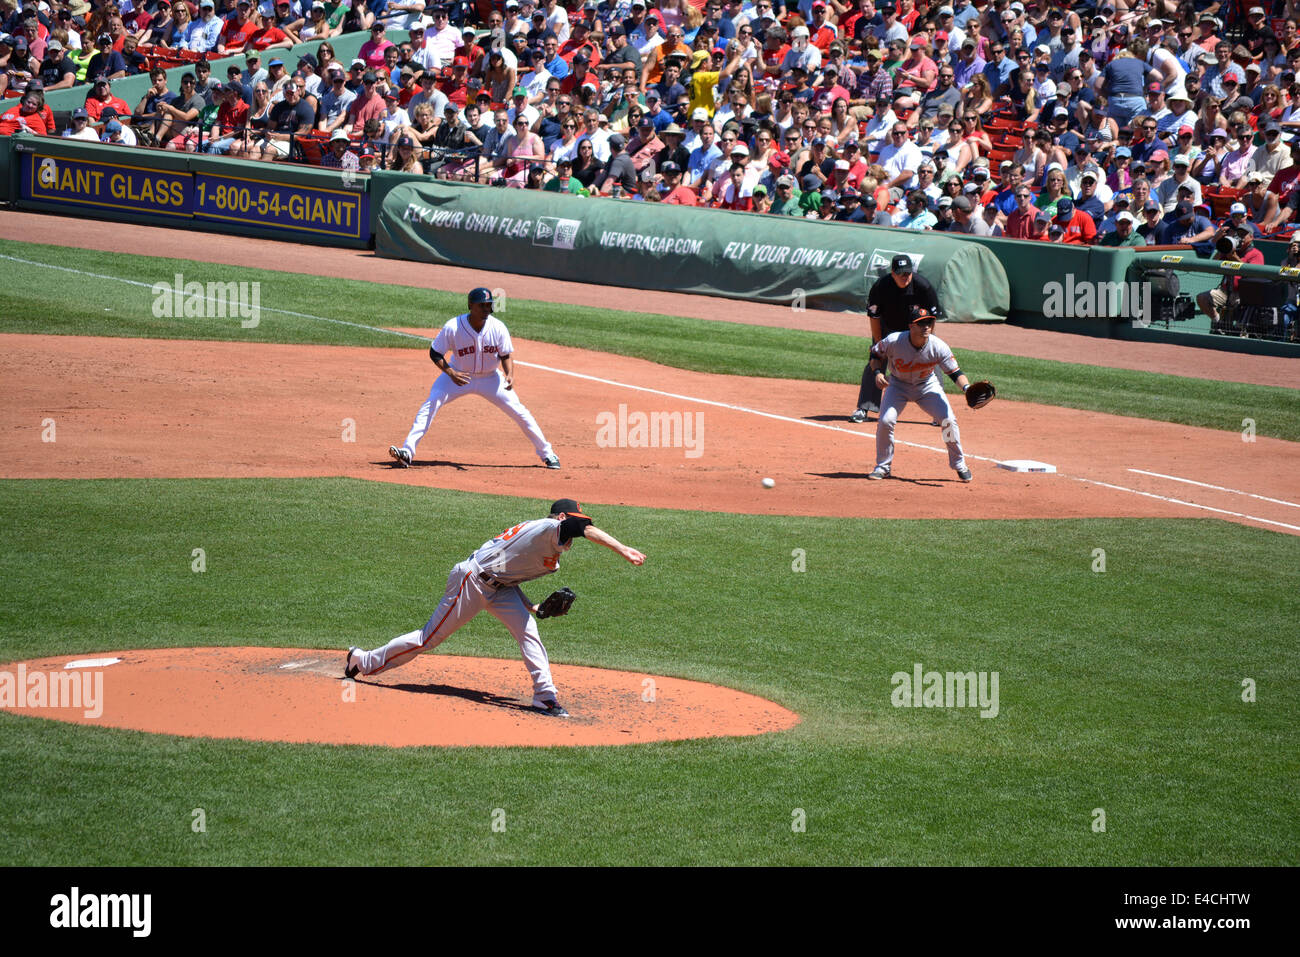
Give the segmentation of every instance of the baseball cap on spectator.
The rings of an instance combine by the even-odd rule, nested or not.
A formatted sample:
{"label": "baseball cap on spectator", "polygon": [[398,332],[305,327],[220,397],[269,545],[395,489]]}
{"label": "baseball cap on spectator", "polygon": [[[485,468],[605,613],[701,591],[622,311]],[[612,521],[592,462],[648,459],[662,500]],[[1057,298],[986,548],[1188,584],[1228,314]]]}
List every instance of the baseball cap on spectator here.
{"label": "baseball cap on spectator", "polygon": [[792,37],[807,37],[811,34],[805,25],[799,24],[801,25],[795,27],[791,33]]}
{"label": "baseball cap on spectator", "polygon": [[914,270],[913,263],[909,255],[899,254],[892,257],[890,268],[892,272],[902,274],[911,274]]}
{"label": "baseball cap on spectator", "polygon": [[1131,224],[1136,224],[1136,219],[1130,212],[1125,211],[1120,213],[1116,217],[1116,222],[1127,222]]}
{"label": "baseball cap on spectator", "polygon": [[1056,218],[1068,221],[1073,218],[1074,210],[1074,204],[1072,199],[1066,195],[1057,200],[1056,209]]}
{"label": "baseball cap on spectator", "polygon": [[707,122],[709,119],[708,111],[702,107],[698,107],[691,113],[691,121],[702,121]]}
{"label": "baseball cap on spectator", "polygon": [[673,161],[669,160],[661,164],[659,171],[666,175],[681,172],[681,167]]}
{"label": "baseball cap on spectator", "polygon": [[622,149],[626,144],[626,139],[620,134],[614,132],[607,140],[609,146]]}
{"label": "baseball cap on spectator", "polygon": [[396,142],[396,146],[401,147],[414,147],[414,140],[409,134],[404,134],[398,138]]}
{"label": "baseball cap on spectator", "polygon": [[333,133],[330,138],[331,143],[338,141],[348,142],[349,140],[348,134],[343,129],[336,129]]}
{"label": "baseball cap on spectator", "polygon": [[821,196],[824,201],[836,202],[839,198],[838,192],[831,189],[822,190]]}
{"label": "baseball cap on spectator", "polygon": [[351,63],[351,69],[364,68],[366,65],[366,61],[360,58],[355,58]]}
{"label": "baseball cap on spectator", "polygon": [[1173,166],[1180,166],[1190,167],[1191,163],[1191,160],[1189,156],[1185,154],[1178,154],[1173,159]]}
{"label": "baseball cap on spectator", "polygon": [[973,206],[969,198],[965,195],[961,195],[951,200],[954,209],[958,209],[968,213],[973,210]]}
{"label": "baseball cap on spectator", "polygon": [[1238,215],[1236,214],[1248,215],[1248,209],[1243,203],[1238,202],[1231,204],[1229,211],[1229,215]]}
{"label": "baseball cap on spectator", "polygon": [[769,166],[772,170],[783,169],[788,166],[790,159],[789,154],[782,150],[778,150],[773,152],[769,159]]}
{"label": "baseball cap on spectator", "polygon": [[1122,205],[1127,206],[1131,205],[1131,196],[1127,193],[1123,193],[1115,196],[1113,201],[1115,205]]}
{"label": "baseball cap on spectator", "polygon": [[808,192],[820,190],[822,183],[821,179],[815,174],[809,173],[803,177],[800,183],[802,191]]}
{"label": "baseball cap on spectator", "polygon": [[945,195],[940,197],[937,203],[937,206],[942,209],[947,208],[951,208],[954,202],[952,197]]}
{"label": "baseball cap on spectator", "polygon": [[214,0],[200,0],[199,5],[199,9],[206,8],[215,8]]}
{"label": "baseball cap on spectator", "polygon": [[617,23],[612,23],[605,31],[605,36],[610,37],[623,36],[625,32],[621,24]]}
{"label": "baseball cap on spectator", "polygon": [[512,93],[512,98],[522,97],[527,97],[527,91],[525,87],[521,86],[516,86]]}
{"label": "baseball cap on spectator", "polygon": [[978,193],[981,189],[980,185],[974,182],[966,182],[963,187],[963,193]]}
{"label": "baseball cap on spectator", "polygon": [[122,131],[122,124],[116,119],[110,119],[105,125],[105,130],[110,133]]}
{"label": "baseball cap on spectator", "polygon": [[1154,163],[1158,161],[1168,161],[1170,157],[1168,151],[1159,148],[1151,153],[1148,159],[1149,163]]}
{"label": "baseball cap on spectator", "polygon": [[1185,220],[1189,219],[1193,216],[1194,210],[1192,203],[1184,201],[1176,204],[1174,212],[1177,219],[1181,220]]}
{"label": "baseball cap on spectator", "polygon": [[733,156],[738,155],[750,156],[750,151],[747,145],[742,141],[738,140],[732,148],[729,155]]}
{"label": "baseball cap on spectator", "polygon": [[118,111],[112,106],[107,106],[101,111],[100,118],[101,121],[105,121],[111,118],[115,118],[119,115]]}
{"label": "baseball cap on spectator", "polygon": [[876,208],[878,204],[874,195],[868,193],[864,194],[860,194],[858,198],[861,205],[870,209]]}
{"label": "baseball cap on spectator", "polygon": [[776,181],[777,187],[786,186],[793,188],[795,181],[793,177],[789,175],[781,175]]}
{"label": "baseball cap on spectator", "polygon": [[708,60],[710,53],[706,50],[695,50],[692,55],[691,66],[692,70],[698,70],[701,64]]}
{"label": "baseball cap on spectator", "polygon": [[662,99],[658,91],[652,88],[645,93],[645,98],[648,103],[652,99],[657,100]]}
{"label": "baseball cap on spectator", "polygon": [[71,117],[73,120],[80,119],[88,119],[89,117],[88,111],[84,107],[79,107],[73,111]]}
{"label": "baseball cap on spectator", "polygon": [[1147,87],[1147,92],[1161,92],[1163,88],[1161,83],[1157,82],[1151,82]]}

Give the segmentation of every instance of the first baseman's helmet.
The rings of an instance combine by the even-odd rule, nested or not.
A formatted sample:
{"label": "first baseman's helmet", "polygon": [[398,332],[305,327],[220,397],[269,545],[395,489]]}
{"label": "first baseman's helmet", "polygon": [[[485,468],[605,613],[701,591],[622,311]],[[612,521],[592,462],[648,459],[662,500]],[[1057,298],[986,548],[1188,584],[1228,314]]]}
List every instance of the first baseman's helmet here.
{"label": "first baseman's helmet", "polygon": [[491,290],[484,287],[478,287],[471,290],[468,296],[468,300],[469,304],[484,303],[491,305],[493,302],[493,296]]}

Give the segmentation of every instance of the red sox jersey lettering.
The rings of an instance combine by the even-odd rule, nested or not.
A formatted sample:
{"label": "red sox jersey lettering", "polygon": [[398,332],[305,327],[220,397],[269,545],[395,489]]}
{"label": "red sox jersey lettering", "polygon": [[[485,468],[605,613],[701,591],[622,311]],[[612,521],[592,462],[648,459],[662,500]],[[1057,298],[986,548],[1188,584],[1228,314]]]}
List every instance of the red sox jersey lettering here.
{"label": "red sox jersey lettering", "polygon": [[444,354],[452,366],[459,371],[475,377],[494,375],[498,372],[501,357],[511,355],[513,351],[511,338],[504,324],[494,316],[489,316],[480,332],[475,333],[465,313],[448,321],[438,333],[433,344],[435,350]]}

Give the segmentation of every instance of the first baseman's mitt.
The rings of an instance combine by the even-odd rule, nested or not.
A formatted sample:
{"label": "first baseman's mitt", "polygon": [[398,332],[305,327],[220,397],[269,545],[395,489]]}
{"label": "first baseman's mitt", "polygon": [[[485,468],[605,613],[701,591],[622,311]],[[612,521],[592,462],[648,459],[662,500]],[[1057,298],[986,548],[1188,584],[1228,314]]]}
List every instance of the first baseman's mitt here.
{"label": "first baseman's mitt", "polygon": [[561,616],[568,613],[577,596],[573,591],[566,587],[550,594],[538,607],[536,618],[541,619]]}
{"label": "first baseman's mitt", "polygon": [[973,409],[979,409],[991,402],[996,396],[996,390],[992,383],[986,380],[971,384],[965,393],[968,406]]}

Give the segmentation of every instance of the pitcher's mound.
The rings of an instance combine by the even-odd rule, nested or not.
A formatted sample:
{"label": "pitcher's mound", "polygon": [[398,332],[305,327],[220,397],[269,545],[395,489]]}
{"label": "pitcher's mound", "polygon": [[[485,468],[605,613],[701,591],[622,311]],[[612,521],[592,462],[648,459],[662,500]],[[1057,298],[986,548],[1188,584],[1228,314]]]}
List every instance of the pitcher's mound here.
{"label": "pitcher's mound", "polygon": [[587,667],[553,665],[553,676],[570,719],[556,719],[532,711],[528,677],[522,661],[425,654],[398,669],[354,682],[342,680],[345,651],[238,647],[124,651],[58,657],[4,665],[16,696],[0,699],[0,710],[57,720],[173,735],[309,743],[409,746],[561,746],[609,745],[723,736],[746,736],[788,729],[799,722],[797,714],[762,698],[704,682]]}

